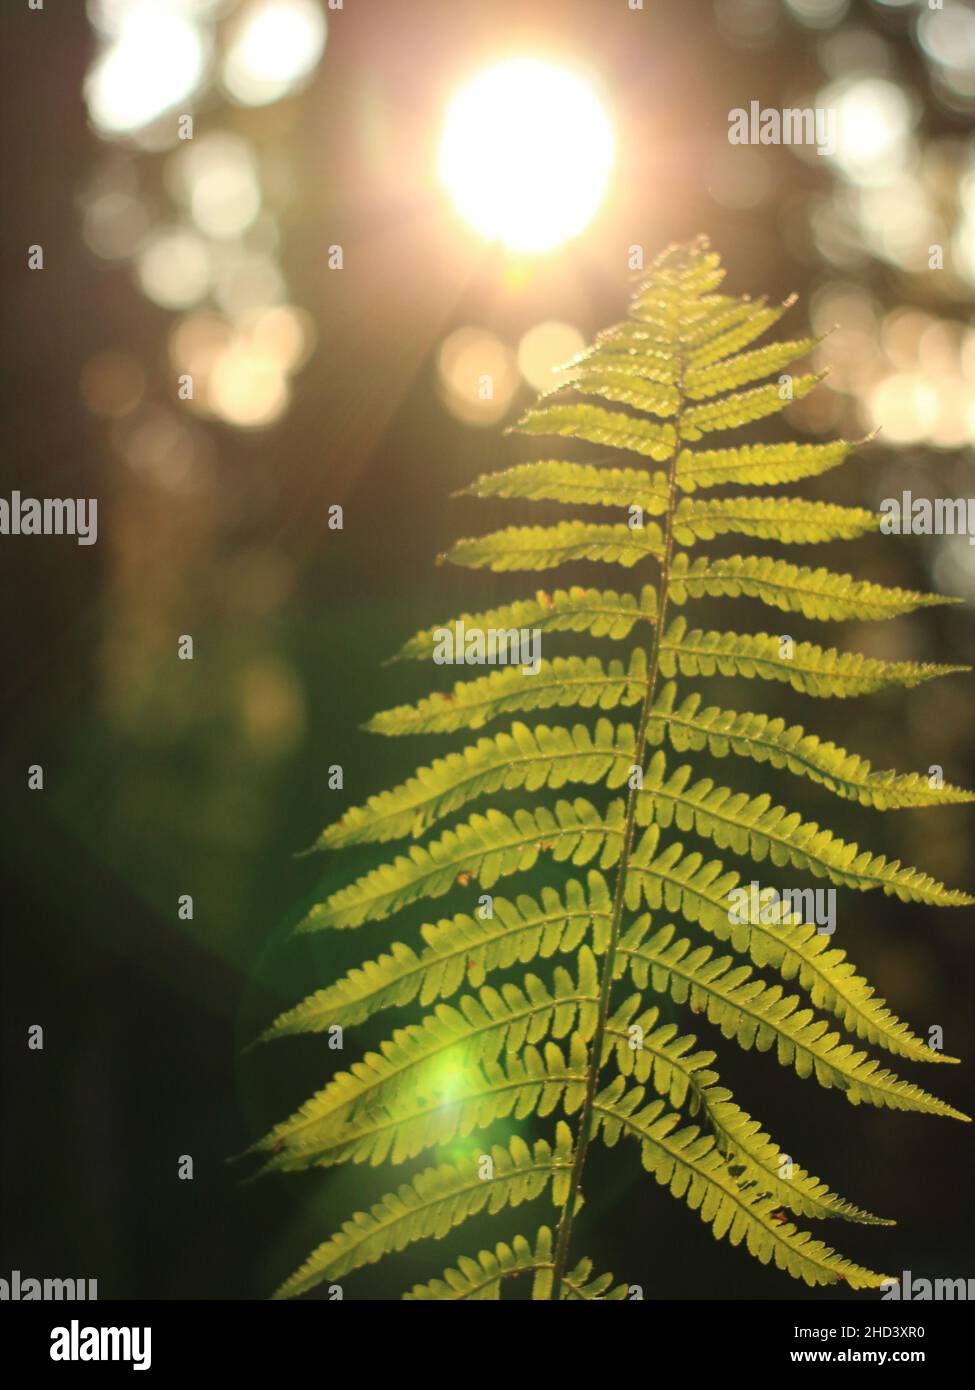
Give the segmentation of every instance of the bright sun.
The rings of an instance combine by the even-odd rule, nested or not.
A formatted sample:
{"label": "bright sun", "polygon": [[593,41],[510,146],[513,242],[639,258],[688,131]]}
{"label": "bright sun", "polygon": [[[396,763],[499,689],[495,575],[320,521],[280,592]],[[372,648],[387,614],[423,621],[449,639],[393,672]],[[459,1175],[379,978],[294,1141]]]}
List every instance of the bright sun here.
{"label": "bright sun", "polygon": [[480,73],[462,87],[448,107],[440,149],[440,175],[461,215],[489,240],[499,240],[514,252],[543,252],[582,232],[601,203],[613,162],[614,142],[607,116],[590,88],[574,74],[539,60],[524,58],[504,62]]}

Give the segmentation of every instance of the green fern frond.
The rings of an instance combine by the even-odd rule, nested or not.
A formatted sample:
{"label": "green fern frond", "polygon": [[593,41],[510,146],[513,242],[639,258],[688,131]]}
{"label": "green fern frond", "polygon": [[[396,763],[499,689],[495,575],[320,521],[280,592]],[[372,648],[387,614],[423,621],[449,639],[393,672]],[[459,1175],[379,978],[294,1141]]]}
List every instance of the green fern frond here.
{"label": "green fern frond", "polygon": [[[379,1108],[355,1116],[320,1139],[311,1138],[307,1143],[285,1144],[265,1162],[264,1171],[296,1171],[315,1166],[325,1167],[348,1161],[377,1165],[387,1160],[397,1164],[417,1157],[420,1153],[508,1117],[518,1120],[551,1114],[560,1103],[570,1116],[582,1105],[586,1091],[588,1051],[585,1041],[573,1034],[569,1041],[568,1055],[550,1039],[541,1050],[528,1043],[517,1053],[506,1054],[503,1060],[455,1070],[444,1076],[444,1087],[429,1097],[413,1091],[401,1098],[393,1114]],[[254,1147],[256,1153],[268,1148],[268,1140]]]}
{"label": "green fern frond", "polygon": [[740,875],[716,860],[705,862],[699,852],[685,853],[680,842],[672,842],[658,855],[660,836],[657,826],[651,826],[630,857],[625,903],[633,911],[642,905],[677,912],[721,941],[730,941],[737,950],[748,952],[757,966],[771,964],[787,981],[797,977],[814,1004],[835,1013],[849,1030],[870,1041],[917,1060],[938,1060],[942,1054],[934,1053],[890,1014],[838,949],[828,947],[828,938],[779,901],[732,923],[729,895],[740,885]]}
{"label": "green fern frond", "polygon": [[320,1032],[334,1025],[349,1027],[384,1009],[407,1004],[418,997],[423,1006],[453,996],[463,983],[478,987],[492,972],[579,949],[591,927],[594,951],[604,950],[612,904],[607,882],[598,871],[590,870],[585,890],[578,880],[568,879],[561,896],[550,888],[542,889],[541,904],[523,894],[514,902],[495,896],[490,918],[460,914],[420,928],[426,945],[419,955],[402,942],[394,944],[389,953],[369,962],[280,1016],[263,1036],[263,1040],[303,1032]]}
{"label": "green fern frond", "polygon": [[[405,841],[405,850],[312,905],[299,930],[355,927],[457,893],[456,910],[420,926],[416,945],[403,938],[278,1016],[263,1038],[341,1030],[355,1057],[252,1149],[267,1172],[406,1162],[448,1143],[452,1150],[341,1225],[277,1291],[284,1298],[336,1282],[412,1245],[549,1196],[558,1222],[484,1251],[410,1290],[409,1300],[496,1300],[522,1274],[535,1300],[601,1301],[641,1296],[639,1282],[619,1284],[570,1255],[591,1144],[635,1139],[644,1168],[722,1238],[807,1284],[877,1288],[885,1278],[833,1251],[787,1217],[887,1225],[799,1166],[723,1086],[714,1064],[734,1042],[857,1104],[964,1119],[959,1109],[882,1066],[866,1045],[913,1064],[951,1062],[897,1016],[815,922],[803,898],[755,902],[756,865],[795,872],[855,892],[878,890],[896,904],[971,907],[973,896],[839,836],[804,811],[718,782],[709,761],[733,756],[813,781],[840,797],[880,811],[973,802],[975,793],[914,771],[875,771],[866,759],[783,718],[707,705],[701,685],[713,676],[776,682],[807,698],[842,699],[956,675],[968,667],[882,659],[812,641],[689,625],[671,606],[741,597],[818,622],[886,620],[952,601],[758,553],[691,557],[694,546],[727,535],[787,546],[869,537],[879,526],[872,510],[777,494],[694,496],[714,487],[773,489],[822,475],[846,461],[855,443],[743,442],[707,449],[705,437],[773,417],[817,387],[822,372],[781,375],[822,345],[813,336],[759,343],[791,305],[723,293],[721,260],[701,239],[658,255],[623,321],[604,331],[513,430],[595,444],[611,455],[579,461],[544,457],[484,475],[460,490],[469,497],[611,509],[609,520],[514,526],[455,542],[442,559],[469,569],[540,571],[584,560],[640,571],[635,586],[545,588],[415,633],[392,659],[500,667],[374,715],[365,728],[387,736],[473,732],[504,716],[519,716],[510,726],[431,759],[399,784],[361,800],[318,836],[318,851]],[[621,656],[539,654],[535,640],[574,636],[625,643]],[[358,1025],[388,1010],[416,1010],[369,1051],[354,1041]],[[541,864],[554,880],[528,896],[516,879]],[[526,718],[555,709],[580,712],[569,724]],[[710,1035],[700,1041],[674,1018],[691,1014]],[[552,1141],[520,1133],[528,1122],[555,1131]],[[512,791],[521,804],[504,812],[489,799]],[[695,843],[735,856],[734,867],[704,855]],[[490,891],[506,877],[517,881],[508,897]]]}
{"label": "green fern frond", "polygon": [[672,417],[677,413],[680,402],[678,392],[671,386],[656,384],[630,372],[605,368],[598,370],[576,369],[566,382],[560,384],[541,399],[548,399],[567,390],[586,395],[593,395],[613,402],[625,404],[635,409],[660,418]]}
{"label": "green fern frond", "polygon": [[576,865],[590,863],[598,854],[602,870],[615,864],[622,848],[624,803],[616,800],[601,814],[590,802],[578,797],[574,802],[558,801],[554,814],[543,806],[533,813],[522,809],[510,817],[492,809],[485,815],[475,815],[425,847],[414,846],[408,854],[378,868],[313,907],[298,926],[299,931],[350,927],[381,919],[422,898],[441,896],[452,888],[460,877],[477,879],[481,888],[488,889],[501,877],[532,867],[544,847],[559,862],[569,859]]}
{"label": "green fern frond", "polygon": [[438,1239],[481,1211],[490,1215],[540,1197],[550,1184],[556,1206],[564,1202],[572,1155],[572,1134],[565,1121],[557,1122],[554,1147],[538,1138],[531,1149],[516,1135],[507,1147],[493,1145],[489,1153],[493,1171],[487,1181],[479,1155],[473,1153],[465,1167],[445,1163],[425,1170],[374,1204],[369,1211],[356,1213],[335,1235],[316,1249],[309,1258],[276,1292],[276,1299],[301,1295],[322,1282],[335,1282],[352,1272],[424,1239]]}
{"label": "green fern frond", "polygon": [[482,1251],[476,1258],[462,1257],[456,1267],[445,1271],[443,1277],[415,1286],[403,1296],[406,1301],[476,1301],[499,1300],[501,1281],[527,1273],[534,1273],[546,1265],[551,1265],[552,1249],[551,1231],[544,1226],[539,1232],[534,1249],[523,1236],[515,1236],[511,1246],[499,1241],[494,1252]]}
{"label": "green fern frond", "polygon": [[684,377],[684,394],[692,401],[703,400],[771,376],[789,364],[813,351],[824,339],[808,337],[803,339],[770,344],[752,351],[735,355],[710,365],[689,370]]}
{"label": "green fern frond", "polygon": [[753,597],[772,607],[801,614],[808,618],[833,621],[886,619],[912,612],[921,607],[952,603],[958,600],[858,580],[820,568],[801,567],[765,556],[734,556],[722,559],[699,558],[692,561],[682,553],[675,557],[670,575],[669,597],[678,604],[704,596]]}
{"label": "green fern frond", "polygon": [[[501,1296],[501,1282],[530,1272],[533,1276],[532,1300],[547,1300],[551,1297],[552,1275],[554,1266],[552,1231],[543,1226],[538,1233],[534,1247],[521,1236],[514,1237],[511,1246],[500,1241],[493,1252],[482,1251],[475,1259],[464,1257],[440,1278],[415,1286],[403,1298],[413,1301],[475,1301],[498,1300]],[[603,1275],[592,1279],[592,1261],[584,1259],[565,1275],[561,1298],[588,1301],[619,1301],[628,1297],[628,1285],[612,1286],[612,1275]]]}
{"label": "green fern frond", "polygon": [[698,372],[739,352],[774,326],[796,302],[793,295],[780,305],[767,308],[760,301],[754,302],[747,299],[717,310],[700,324],[692,322],[687,334],[687,372]]}
{"label": "green fern frond", "polygon": [[879,517],[867,510],[790,498],[759,498],[732,497],[705,501],[683,499],[674,511],[673,534],[676,542],[687,545],[723,534],[732,533],[787,543],[815,543],[854,538],[879,527]]}
{"label": "green fern frond", "polygon": [[737,449],[683,451],[676,460],[675,481],[679,490],[691,493],[698,489],[728,484],[763,486],[787,484],[824,473],[843,463],[855,445],[839,439],[830,443],[810,445],[791,442],[786,443],[745,445]]}
{"label": "green fern frond", "polygon": [[419,1024],[397,1030],[378,1052],[369,1053],[349,1072],[342,1072],[289,1119],[272,1130],[261,1146],[273,1150],[319,1151],[327,1140],[360,1117],[381,1109],[393,1119],[402,1113],[402,1103],[450,1089],[458,1075],[466,1074],[474,1064],[497,1061],[502,1053],[518,1053],[526,1043],[537,1044],[549,1036],[559,1041],[571,1032],[587,1044],[595,1031],[598,996],[598,972],[593,952],[583,945],[578,954],[578,978],[575,982],[563,966],[556,966],[551,992],[536,975],[525,975],[522,989],[509,981],[498,990],[485,986],[478,994],[461,997],[456,1008],[442,1003]]}
{"label": "green fern frond", "polygon": [[[660,641],[660,673],[669,679],[679,673],[688,676],[717,674],[782,681],[809,696],[838,698],[866,694],[894,685],[911,687],[942,676],[966,672],[971,667],[913,662],[888,662],[803,641],[783,643],[783,638],[764,633],[744,634],[729,632],[690,630],[683,615],[672,622]],[[458,619],[466,631],[533,629],[543,632],[584,631],[593,636],[624,640],[640,620],[652,625],[656,614],[656,591],[645,585],[639,596],[575,587],[569,591],[539,592],[535,598]],[[392,660],[420,660],[432,658],[444,626],[423,630],[408,641]]]}
{"label": "green fern frond", "polygon": [[[824,340],[813,338],[771,344],[746,353],[741,353],[686,371],[683,378],[683,393],[688,400],[699,401],[767,377],[814,350]],[[641,353],[641,340],[624,334],[629,351],[620,350],[624,337],[606,339],[605,344],[581,355],[577,361],[582,370],[644,379],[672,389],[664,399],[676,402],[677,394],[673,386],[675,375],[673,364],[658,352]],[[778,311],[773,311],[770,317],[778,318]],[[577,377],[567,385],[574,385]]]}
{"label": "green fern frond", "polygon": [[814,1287],[842,1280],[855,1288],[879,1288],[887,1279],[836,1254],[829,1246],[785,1221],[775,1220],[777,1204],[773,1197],[751,1195],[739,1184],[713,1138],[692,1125],[679,1129],[680,1117],[665,1110],[663,1102],[657,1100],[640,1109],[644,1094],[641,1086],[625,1093],[623,1078],[617,1077],[593,1102],[603,1140],[612,1147],[623,1133],[639,1140],[644,1168],[700,1216],[718,1239],[727,1238],[733,1246],[744,1241],[749,1252],[763,1264],[773,1261],[776,1266]]}
{"label": "green fern frond", "polygon": [[[652,622],[656,614],[656,591],[645,585],[638,596],[575,586],[568,590],[537,591],[536,597],[471,615],[466,614],[457,619],[469,631],[537,629],[541,632],[588,632],[593,636],[622,640],[628,636],[638,621]],[[390,661],[432,659],[445,625],[418,631]]]}
{"label": "green fern frond", "polygon": [[[692,1116],[703,1113],[704,1121],[741,1183],[773,1197],[786,1209],[814,1218],[836,1217],[861,1224],[892,1225],[830,1192],[826,1185],[793,1163],[761,1129],[761,1125],[740,1109],[711,1067],[715,1055],[712,1051],[694,1052],[695,1038],[691,1035],[679,1036],[675,1023],[659,1024],[659,1010],[655,1007],[634,1018],[642,997],[635,995],[623,1002],[606,1027],[607,1051],[615,1047],[615,1060],[621,1076],[652,1085],[657,1094],[677,1111],[686,1107]],[[634,1045],[634,1029],[639,1029],[639,1046]]]}
{"label": "green fern frond", "polygon": [[648,730],[648,743],[659,744],[665,734],[677,751],[705,750],[718,759],[731,753],[811,779],[843,798],[884,810],[975,802],[975,793],[946,783],[941,785],[920,774],[872,770],[870,761],[808,733],[799,725],[787,726],[784,719],[701,706],[701,697],[696,691],[675,705],[677,686],[671,682],[662,690],[654,706]]}
{"label": "green fern frond", "polygon": [[443,558],[453,564],[472,569],[486,568],[499,572],[517,570],[531,571],[553,568],[570,561],[587,560],[619,564],[628,568],[650,557],[660,557],[663,552],[662,533],[654,524],[636,530],[624,525],[595,525],[578,522],[564,522],[553,527],[514,527],[479,538],[458,541]]}
{"label": "green fern frond", "polygon": [[614,789],[624,782],[634,759],[635,735],[631,725],[614,725],[602,717],[591,734],[586,725],[576,724],[572,729],[515,723],[509,733],[499,733],[422,768],[407,783],[372,798],[366,806],[349,809],[339,823],[325,830],[316,845],[320,849],[335,849],[351,844],[416,836],[467,802],[496,790],[558,788],[569,783],[595,784],[601,782]]}
{"label": "green fern frond", "polygon": [[865,891],[877,888],[904,901],[917,901],[943,906],[966,906],[975,903],[974,897],[958,890],[950,890],[930,876],[845,842],[815,823],[804,822],[799,814],[773,804],[766,793],[754,798],[715,785],[709,777],[692,783],[693,771],[686,763],[667,776],[665,756],[659,750],[651,759],[644,776],[643,791],[651,793],[646,802],[646,817],[665,829],[674,824],[682,831],[690,830],[759,863],[768,859],[779,868],[787,863],[841,885]]}
{"label": "green fern frond", "polygon": [[635,469],[612,468],[559,461],[544,461],[519,465],[493,474],[483,475],[468,487],[455,494],[484,498],[490,497],[558,502],[576,505],[616,506],[627,507],[638,505],[648,514],[659,515],[666,511],[669,498],[665,474],[659,471],[654,474]]}
{"label": "green fern frond", "polygon": [[[321,836],[315,848],[328,849],[417,835],[468,802],[498,789],[561,787],[571,782],[620,788],[632,769],[636,734],[631,726],[600,719],[592,736],[583,724],[572,729],[514,724],[512,729],[421,769],[407,783],[371,799],[365,807],[353,807]],[[926,874],[847,843],[772,801],[766,793],[754,799],[705,778],[690,786],[693,770],[686,763],[666,778],[666,760],[658,750],[643,773],[644,799],[637,813],[637,824],[677,825],[762,863],[767,857],[778,867],[788,864],[864,892],[877,887],[903,900],[964,907],[975,902],[969,894],[949,889]]]}
{"label": "green fern frond", "polygon": [[636,927],[621,942],[620,957],[629,960],[636,984],[641,985],[650,973],[656,993],[668,993],[678,1003],[689,1002],[692,1012],[700,1012],[745,1050],[775,1051],[777,1061],[804,1078],[814,1076],[821,1086],[839,1088],[853,1105],[863,1102],[879,1107],[918,1111],[966,1121],[970,1118],[911,1082],[903,1081],[864,1052],[856,1050],[808,1008],[802,1008],[799,995],[786,995],[780,985],[768,985],[754,975],[750,966],[737,963],[733,957],[715,957],[710,946],[693,947],[686,938],[673,939],[674,928],[666,926],[645,944],[639,943]]}
{"label": "green fern frond", "polygon": [[536,675],[522,668],[499,669],[490,675],[456,683],[449,694],[434,693],[413,705],[404,705],[376,714],[364,727],[370,731],[393,736],[418,733],[441,733],[478,728],[503,714],[558,707],[598,708],[606,710],[639,704],[647,690],[647,663],[645,651],[637,647],[630,655],[628,667],[616,658],[604,665],[597,657],[542,660]]}
{"label": "green fern frond", "polygon": [[639,417],[588,405],[573,404],[569,405],[551,405],[526,413],[515,427],[518,432],[531,436],[542,435],[569,437],[627,450],[661,462],[672,455],[676,440],[674,428],[671,424],[654,424]]}
{"label": "green fern frond", "polygon": [[803,641],[783,643],[782,638],[763,633],[743,635],[735,632],[688,630],[686,620],[682,615],[671,624],[660,643],[660,672],[664,677],[725,675],[785,682],[798,691],[819,698],[843,698],[871,693],[895,685],[911,687],[939,677],[967,671],[970,667],[910,662],[888,662]]}

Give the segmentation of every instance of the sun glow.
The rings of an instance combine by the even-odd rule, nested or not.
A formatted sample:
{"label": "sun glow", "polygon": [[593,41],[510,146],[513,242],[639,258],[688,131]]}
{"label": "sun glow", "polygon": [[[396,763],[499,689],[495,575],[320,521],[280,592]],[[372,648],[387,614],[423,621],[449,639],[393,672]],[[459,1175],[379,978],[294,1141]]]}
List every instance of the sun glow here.
{"label": "sun glow", "polygon": [[535,253],[549,250],[583,231],[603,199],[614,157],[614,140],[606,114],[590,87],[572,73],[539,60],[524,58],[504,62],[480,73],[463,86],[448,107],[440,149],[439,173],[459,213],[486,238],[500,241],[511,251]]}

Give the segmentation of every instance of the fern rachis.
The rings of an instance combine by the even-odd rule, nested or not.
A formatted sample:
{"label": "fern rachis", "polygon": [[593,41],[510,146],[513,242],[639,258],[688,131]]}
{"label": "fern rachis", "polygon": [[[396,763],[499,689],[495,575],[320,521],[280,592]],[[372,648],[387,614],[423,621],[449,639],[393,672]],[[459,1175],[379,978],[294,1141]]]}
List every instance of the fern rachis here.
{"label": "fern rachis", "polygon": [[[873,512],[772,494],[698,499],[697,493],[728,484],[763,489],[817,475],[843,463],[852,444],[755,444],[705,449],[698,441],[776,413],[786,404],[776,386],[758,384],[812,350],[815,339],[752,346],[790,306],[719,295],[719,260],[702,241],[663,252],[633,299],[629,320],[601,334],[570,377],[518,423],[523,434],[581,439],[638,457],[621,467],[546,459],[482,477],[464,491],[473,496],[640,510],[642,526],[571,519],[549,527],[517,526],[456,544],[445,559],[462,567],[538,571],[579,559],[658,571],[637,593],[572,586],[461,618],[467,629],[530,629],[636,643],[624,658],[545,656],[536,674],[509,665],[374,717],[367,727],[384,735],[478,731],[506,714],[596,712],[590,722],[514,724],[422,766],[408,781],[353,808],[319,837],[318,850],[407,839],[412,847],[311,908],[301,930],[356,928],[432,898],[486,891],[550,858],[556,879],[539,896],[492,897],[489,914],[460,912],[422,926],[419,948],[401,942],[280,1016],[264,1037],[354,1027],[386,1009],[419,1005],[422,1014],[329,1083],[256,1146],[269,1170],[412,1161],[456,1137],[485,1133],[465,1158],[428,1167],[347,1222],[280,1289],[297,1295],[428,1237],[441,1237],[472,1216],[550,1197],[558,1220],[455,1266],[406,1296],[421,1299],[497,1299],[505,1277],[531,1271],[533,1298],[620,1299],[629,1291],[571,1253],[590,1145],[635,1139],[645,1167],[723,1237],[813,1286],[842,1279],[858,1289],[884,1282],[797,1227],[782,1214],[880,1224],[797,1165],[783,1177],[780,1149],[735,1102],[712,1066],[717,1057],[660,1012],[687,1006],[744,1049],[774,1050],[780,1063],[857,1103],[966,1118],[924,1089],[883,1067],[867,1048],[880,1048],[911,1063],[945,1061],[899,1020],[816,925],[785,909],[733,918],[727,906],[744,873],[683,844],[687,833],[753,866],[790,867],[843,888],[949,907],[974,901],[921,872],[862,849],[764,793],[753,797],[701,775],[702,759],[752,759],[879,810],[972,801],[974,794],[909,773],[874,771],[864,759],[779,718],[706,706],[685,681],[708,676],[784,683],[813,700],[862,696],[894,684],[908,687],[965,668],[880,660],[800,641],[785,655],[776,636],[690,629],[680,609],[702,597],[740,596],[815,620],[882,620],[943,600],[756,553],[713,559],[690,552],[722,534],[801,545],[858,537],[877,528]],[[553,1139],[492,1141],[493,1124],[549,1116]],[[422,630],[403,646],[398,660],[430,659],[439,629]],[[465,809],[497,792],[522,790],[520,810]],[[816,387],[818,375],[794,377],[792,399]],[[607,792],[597,806],[580,789]]]}

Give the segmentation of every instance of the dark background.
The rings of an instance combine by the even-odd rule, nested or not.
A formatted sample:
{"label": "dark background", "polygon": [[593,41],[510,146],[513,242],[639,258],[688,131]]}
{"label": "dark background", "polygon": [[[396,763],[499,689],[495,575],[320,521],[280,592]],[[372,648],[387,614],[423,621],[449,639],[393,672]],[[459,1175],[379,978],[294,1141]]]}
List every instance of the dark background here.
{"label": "dark background", "polygon": [[[767,149],[767,190],[748,207],[730,208],[707,184],[714,157],[728,157],[726,112],[753,99],[779,107],[824,84],[824,43],[840,34],[865,34],[919,105],[915,139],[964,153],[971,113],[946,95],[914,32],[914,8],[856,3],[819,29],[785,5],[570,3],[351,2],[331,18],[327,50],[311,85],[283,103],[244,112],[211,95],[196,104],[197,128],[234,127],[292,177],[293,197],[280,209],[281,257],[293,302],[312,315],[318,348],[295,378],[291,407],[272,429],[249,432],[208,420],[193,423],[190,489],[174,488],[119,447],[119,427],[87,411],[78,380],[92,354],[121,349],[139,359],[147,383],[140,409],[176,410],[164,345],[173,315],[144,299],[128,265],[99,261],[80,233],[86,184],[117,148],[90,128],[80,89],[95,43],[81,2],[62,0],[38,15],[9,2],[3,12],[3,390],[6,441],[2,493],[99,497],[99,543],[2,538],[3,642],[3,1160],[1,1273],[97,1278],[101,1298],[262,1298],[344,1219],[401,1180],[403,1171],[350,1169],[244,1185],[228,1161],[325,1082],[337,1058],[319,1038],[241,1052],[278,1011],[396,939],[413,940],[421,911],[357,932],[291,942],[288,930],[315,896],[387,856],[350,852],[326,863],[293,857],[340,813],[460,740],[386,742],[358,731],[368,714],[427,692],[430,673],[379,664],[415,629],[529,590],[524,579],[436,569],[432,560],[455,537],[520,519],[501,505],[447,499],[480,471],[541,453],[452,417],[436,389],[436,348],[454,327],[480,323],[510,344],[540,319],[567,319],[587,336],[622,316],[630,280],[625,253],[707,231],[727,262],[729,291],[802,296],[785,327],[801,334],[812,296],[835,282],[858,286],[884,314],[908,305],[959,325],[971,316],[972,281],[897,265],[852,230],[843,251],[817,235],[815,214],[843,183],[832,164]],[[514,275],[445,209],[425,170],[446,96],[469,69],[522,44],[587,65],[610,106],[620,153],[608,201],[579,241]],[[825,1238],[873,1268],[955,1279],[973,1274],[970,1130],[954,1121],[854,1107],[760,1058],[725,1052],[720,1071],[741,1104],[832,1189],[899,1223],[894,1230],[831,1226]],[[655,1298],[822,1298],[728,1247],[649,1181],[633,1151],[592,1152],[577,1248]],[[963,1109],[972,1109],[972,914],[841,892],[838,943],[917,1031],[938,1025],[962,1067],[910,1075]],[[936,761],[961,786],[975,781],[971,676],[910,691],[822,705],[770,684],[708,691],[710,701],[784,714],[887,767],[923,770]],[[934,587],[945,572],[968,583],[968,605],[835,632],[836,641],[882,656],[958,662],[971,658],[973,581],[966,540],[908,537],[818,550],[814,561],[905,586]],[[770,770],[731,760],[719,769],[736,788],[771,793],[839,834],[972,889],[972,808],[874,814]],[[869,506],[907,486],[935,497],[972,494],[972,454],[919,442],[900,449],[873,445],[803,494]],[[346,1297],[391,1297],[465,1253],[537,1222],[519,1210],[350,1276]],[[866,434],[861,400],[850,392],[785,429]],[[701,624],[778,631],[769,614],[742,604],[698,609]],[[163,207],[160,154],[134,152],[155,209]],[[831,632],[789,617],[792,635],[833,641]],[[24,248],[44,243],[44,273],[26,271]],[[27,792],[26,767],[44,765],[44,792]],[[179,634],[194,635],[194,662],[175,659]],[[327,271],[326,247],[344,245],[345,270]],[[385,1036],[378,1024],[348,1040],[358,1050]],[[179,894],[194,894],[195,920],[177,921]],[[27,1027],[44,1025],[44,1051],[26,1049]],[[328,790],[327,767],[344,765],[345,791]],[[344,505],[345,530],[327,529],[328,506]],[[181,1154],[194,1156],[194,1181],[176,1179]],[[583,566],[559,580],[596,582]],[[522,387],[504,423],[532,398]]]}

